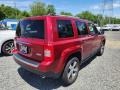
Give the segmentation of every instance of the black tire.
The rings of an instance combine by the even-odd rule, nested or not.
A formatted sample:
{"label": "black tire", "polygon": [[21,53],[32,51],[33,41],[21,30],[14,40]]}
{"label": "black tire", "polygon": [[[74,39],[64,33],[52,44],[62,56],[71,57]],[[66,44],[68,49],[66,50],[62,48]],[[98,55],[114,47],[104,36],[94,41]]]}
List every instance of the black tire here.
{"label": "black tire", "polygon": [[102,43],[100,48],[98,52],[97,53],[98,56],[102,56],[104,52],[105,45],[106,44]]}
{"label": "black tire", "polygon": [[14,47],[14,41],[10,40],[11,41],[7,41],[3,44],[1,49],[3,54],[6,55],[12,55],[12,54],[11,50],[12,51]]}
{"label": "black tire", "polygon": [[[62,78],[63,85],[66,86],[67,86],[75,82],[78,76],[79,71],[80,67],[79,59],[77,57],[74,57],[70,58],[66,66],[65,67],[64,71],[61,78]],[[71,66],[72,64],[74,66]],[[70,68],[71,67],[71,70]]]}

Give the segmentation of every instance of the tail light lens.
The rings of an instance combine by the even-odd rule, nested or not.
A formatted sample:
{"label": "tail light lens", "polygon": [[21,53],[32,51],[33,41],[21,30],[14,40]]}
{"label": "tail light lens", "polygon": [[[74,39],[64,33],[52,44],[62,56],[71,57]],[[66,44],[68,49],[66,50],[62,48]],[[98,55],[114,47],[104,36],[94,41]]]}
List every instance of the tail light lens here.
{"label": "tail light lens", "polygon": [[46,47],[45,45],[44,52],[44,57],[45,61],[50,61],[51,63],[54,59],[53,48],[53,46],[47,45]]}
{"label": "tail light lens", "polygon": [[47,49],[45,50],[44,51],[44,56],[47,57],[51,57],[51,50]]}

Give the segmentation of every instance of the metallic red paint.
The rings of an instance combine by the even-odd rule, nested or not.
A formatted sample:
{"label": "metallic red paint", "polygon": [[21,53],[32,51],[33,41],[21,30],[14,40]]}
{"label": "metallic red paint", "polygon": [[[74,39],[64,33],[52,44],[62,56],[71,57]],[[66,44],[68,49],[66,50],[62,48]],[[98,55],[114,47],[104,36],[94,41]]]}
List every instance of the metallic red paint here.
{"label": "metallic red paint", "polygon": [[[38,17],[33,17],[27,18],[25,19],[45,20],[45,38],[43,39],[28,38],[16,37],[15,41],[16,39],[17,46],[19,45],[19,43],[25,44],[27,46],[31,48],[31,50],[29,54],[23,54],[19,52],[19,47],[18,46],[17,48],[14,53],[16,54],[16,53],[20,55],[25,58],[35,61],[39,63],[39,66],[36,68],[21,62],[21,63],[18,64],[23,64],[34,69],[34,68],[42,72],[47,72],[62,73],[66,64],[68,57],[74,53],[79,52],[79,53],[81,56],[81,60],[83,60],[93,53],[95,50],[99,49],[101,41],[105,40],[105,39],[104,35],[99,35],[93,36],[89,34],[87,35],[81,35],[79,36],[77,32],[76,23],[75,25],[75,20],[80,20],[81,22],[81,19],[71,17],[61,16],[36,16]],[[74,33],[74,36],[69,38],[59,38],[58,35],[57,29],[56,20],[71,20]],[[44,54],[44,50],[50,50],[50,57],[46,57]],[[83,21],[87,24],[89,22],[82,20]],[[89,28],[88,31],[89,33]]]}

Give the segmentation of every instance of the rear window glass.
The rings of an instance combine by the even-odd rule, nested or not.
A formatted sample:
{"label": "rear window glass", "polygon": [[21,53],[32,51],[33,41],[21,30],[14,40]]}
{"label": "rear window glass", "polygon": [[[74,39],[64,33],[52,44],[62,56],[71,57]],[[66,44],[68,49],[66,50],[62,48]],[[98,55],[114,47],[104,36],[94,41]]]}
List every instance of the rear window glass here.
{"label": "rear window glass", "polygon": [[44,39],[44,20],[22,20],[24,21],[20,21],[17,27],[17,31],[16,32],[17,36],[26,37],[33,38],[37,38]]}
{"label": "rear window glass", "polygon": [[71,21],[69,20],[58,20],[57,23],[57,28],[60,39],[61,38],[73,37],[74,35]]}

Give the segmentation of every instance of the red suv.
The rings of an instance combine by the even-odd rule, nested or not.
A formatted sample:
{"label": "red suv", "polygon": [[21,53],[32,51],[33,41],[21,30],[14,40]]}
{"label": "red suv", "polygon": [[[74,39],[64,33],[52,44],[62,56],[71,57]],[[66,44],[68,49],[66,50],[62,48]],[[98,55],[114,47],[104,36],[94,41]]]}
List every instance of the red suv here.
{"label": "red suv", "polygon": [[37,16],[35,17],[29,17],[25,19],[20,21],[17,27],[16,33],[14,54],[13,56],[16,62],[22,67],[34,73],[38,74],[43,77],[48,77],[57,78],[61,77],[62,81],[63,80],[65,85],[69,85],[73,83],[76,79],[80,68],[80,64],[87,60],[92,56],[96,54],[98,55],[102,55],[104,51],[105,41],[105,36],[100,32],[97,29],[93,23],[86,20],[79,19],[79,18],[63,16]]}

